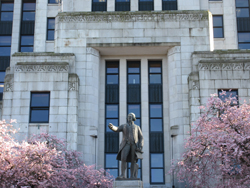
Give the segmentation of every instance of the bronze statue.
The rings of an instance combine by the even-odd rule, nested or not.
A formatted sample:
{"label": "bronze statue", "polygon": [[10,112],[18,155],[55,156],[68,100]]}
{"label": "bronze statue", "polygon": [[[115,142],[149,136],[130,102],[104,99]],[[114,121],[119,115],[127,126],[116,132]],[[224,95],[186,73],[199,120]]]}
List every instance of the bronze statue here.
{"label": "bronze statue", "polygon": [[126,162],[131,162],[131,170],[130,168],[131,176],[130,174],[131,179],[137,179],[138,169],[138,165],[137,163],[138,159],[142,159],[142,148],[144,143],[143,136],[141,130],[139,126],[134,124],[134,122],[136,118],[134,113],[130,113],[127,118],[127,123],[117,127],[110,123],[109,127],[112,131],[119,132],[123,131],[123,138],[121,143],[119,147],[119,151],[116,159],[121,161],[122,162],[121,167],[121,172],[122,172],[120,176],[116,178],[117,180],[126,178],[125,173],[127,165]]}

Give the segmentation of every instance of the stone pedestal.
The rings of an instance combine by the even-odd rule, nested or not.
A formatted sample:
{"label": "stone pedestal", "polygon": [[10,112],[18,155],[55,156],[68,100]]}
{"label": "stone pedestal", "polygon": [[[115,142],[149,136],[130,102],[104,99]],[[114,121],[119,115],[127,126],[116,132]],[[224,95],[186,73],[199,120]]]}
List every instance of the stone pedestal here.
{"label": "stone pedestal", "polygon": [[129,188],[127,187],[134,188],[143,188],[143,182],[140,180],[115,180],[113,183],[113,188]]}

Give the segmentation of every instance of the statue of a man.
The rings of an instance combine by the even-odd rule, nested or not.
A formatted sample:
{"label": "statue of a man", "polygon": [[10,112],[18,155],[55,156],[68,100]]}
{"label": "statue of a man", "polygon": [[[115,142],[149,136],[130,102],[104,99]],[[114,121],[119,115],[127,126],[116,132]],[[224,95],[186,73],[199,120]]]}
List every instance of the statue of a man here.
{"label": "statue of a man", "polygon": [[138,159],[142,159],[142,148],[144,143],[143,136],[141,130],[139,126],[134,124],[134,122],[136,118],[134,113],[130,113],[127,118],[127,123],[117,127],[110,123],[109,127],[112,131],[119,132],[123,131],[123,138],[121,143],[119,147],[119,151],[116,159],[121,161],[121,175],[116,179],[122,179],[126,178],[125,173],[127,165],[126,162],[131,162],[131,170],[130,168],[131,175],[131,179],[136,179],[137,177],[138,169],[138,165],[137,163]]}

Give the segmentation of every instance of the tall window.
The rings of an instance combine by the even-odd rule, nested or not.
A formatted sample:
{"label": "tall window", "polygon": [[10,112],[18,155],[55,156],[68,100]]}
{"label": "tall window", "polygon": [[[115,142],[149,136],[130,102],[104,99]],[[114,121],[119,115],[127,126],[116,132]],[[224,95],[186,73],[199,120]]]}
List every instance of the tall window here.
{"label": "tall window", "polygon": [[20,52],[33,52],[34,38],[34,31],[35,17],[36,3],[31,1],[23,1],[22,8],[22,14],[21,31],[21,35],[20,48]]}
{"label": "tall window", "polygon": [[162,10],[177,10],[177,0],[162,0]]}
{"label": "tall window", "polygon": [[130,11],[130,0],[116,0],[115,3],[115,11]]}
{"label": "tall window", "polygon": [[49,121],[49,113],[50,97],[50,93],[46,92],[43,92],[39,93],[31,93],[30,111],[30,123],[48,123]]}
{"label": "tall window", "polygon": [[48,18],[47,21],[47,40],[54,40],[54,36],[55,22],[55,18]]}
{"label": "tall window", "polygon": [[150,11],[154,10],[154,1],[152,0],[139,0],[139,11]]}
{"label": "tall window", "polygon": [[117,178],[119,170],[118,161],[116,160],[116,156],[119,150],[119,134],[109,129],[108,124],[111,123],[116,126],[119,126],[119,62],[117,61],[107,61],[106,64],[106,81],[105,112],[105,169],[110,171],[108,172]]}
{"label": "tall window", "polygon": [[250,29],[249,6],[249,0],[236,0],[236,11],[237,21],[238,39],[238,48],[241,49],[250,49]]}
{"label": "tall window", "polygon": [[[131,112],[135,114],[136,116],[136,120],[134,123],[139,126],[141,127],[141,93],[140,68],[140,61],[128,61],[127,64],[127,114],[131,113]],[[140,159],[137,163],[139,167],[138,172],[138,178],[142,178],[141,161]],[[131,178],[130,177],[130,163],[128,164],[127,177]]]}
{"label": "tall window", "polygon": [[149,132],[150,139],[149,137],[150,143],[150,184],[165,184],[164,162],[164,140],[163,119],[162,86],[162,61],[149,61],[149,126],[150,134]]}
{"label": "tall window", "polygon": [[214,38],[224,38],[223,23],[223,16],[221,15],[214,15],[213,18],[213,24]]}
{"label": "tall window", "polygon": [[4,81],[5,73],[6,68],[9,67],[10,63],[11,47],[12,31],[13,11],[14,5],[13,1],[1,1],[0,6],[0,100],[2,100],[3,92]]}
{"label": "tall window", "polygon": [[107,0],[92,0],[92,11],[107,11]]}

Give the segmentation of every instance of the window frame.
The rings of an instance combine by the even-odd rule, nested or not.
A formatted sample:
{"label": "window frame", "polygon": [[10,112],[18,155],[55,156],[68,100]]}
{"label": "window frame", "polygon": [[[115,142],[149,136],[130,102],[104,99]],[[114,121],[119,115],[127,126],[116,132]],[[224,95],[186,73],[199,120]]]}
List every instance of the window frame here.
{"label": "window frame", "polygon": [[[119,134],[115,132],[111,131],[107,131],[107,120],[117,120],[118,124],[114,126],[119,126],[119,112],[120,112],[119,105],[119,91],[118,94],[118,101],[114,103],[110,103],[108,102],[106,97],[107,87],[109,85],[118,85],[119,88],[119,78],[120,72],[119,74],[120,68],[120,64],[119,60],[106,60],[105,63],[105,107],[104,128],[104,138],[105,136],[104,145],[104,169],[107,170],[117,170],[117,178],[119,175],[119,171],[120,169],[118,160],[117,163],[117,167],[108,167],[106,163],[107,161],[107,155],[108,155],[112,154],[116,156],[118,151],[116,153],[112,152],[106,150],[106,145],[108,144],[106,141],[107,134],[114,134],[114,135],[118,134],[118,140],[117,145],[119,141]],[[117,117],[107,117],[107,106],[109,106],[110,105],[116,105],[117,107]],[[118,84],[109,84],[107,83],[107,79],[108,75],[118,75]],[[117,64],[117,72],[108,72],[108,63],[113,64],[111,63]]]}
{"label": "window frame", "polygon": [[[213,15],[213,19],[215,17],[221,17],[222,23],[222,25],[220,26],[214,26],[214,22],[213,25],[213,31],[214,35],[214,39],[217,38],[224,38],[224,19],[223,15]],[[222,29],[222,37],[219,37],[215,36],[215,32],[214,31],[216,28],[221,29]]]}
{"label": "window frame", "polygon": [[[50,107],[50,92],[46,92],[47,91],[43,92],[31,92],[30,97],[30,110],[29,119],[29,123],[49,123]],[[32,106],[32,95],[35,94],[48,94],[48,106]],[[47,110],[48,112],[48,121],[34,121],[30,120],[32,119],[32,111],[34,110]]]}
{"label": "window frame", "polygon": [[[55,39],[54,35],[55,37],[55,24],[54,25],[54,29],[50,29],[49,26],[49,20],[54,20],[55,23],[55,19],[56,18],[48,17],[47,20],[47,35],[46,40],[49,41],[54,41]],[[48,39],[49,33],[48,35],[49,31],[53,31],[54,32],[53,39]]]}

